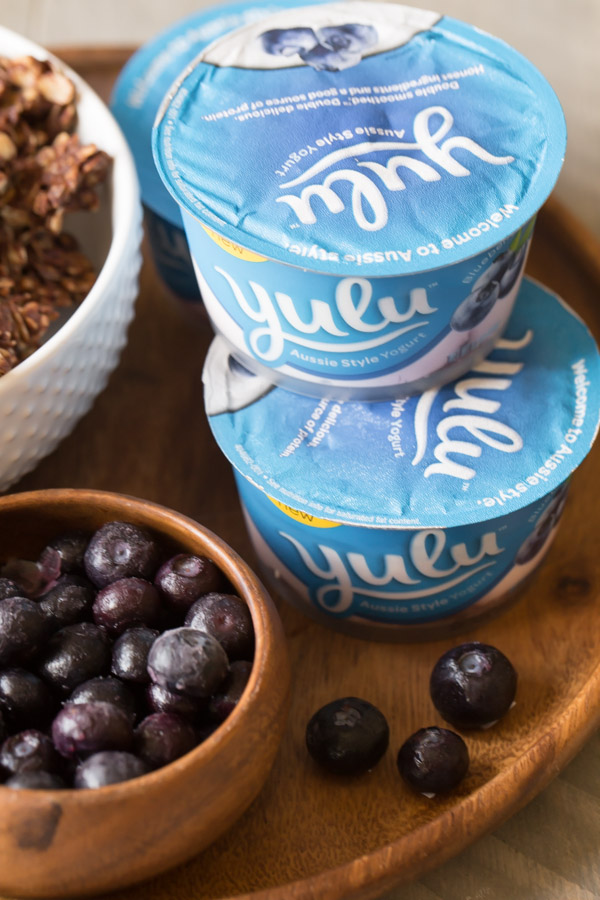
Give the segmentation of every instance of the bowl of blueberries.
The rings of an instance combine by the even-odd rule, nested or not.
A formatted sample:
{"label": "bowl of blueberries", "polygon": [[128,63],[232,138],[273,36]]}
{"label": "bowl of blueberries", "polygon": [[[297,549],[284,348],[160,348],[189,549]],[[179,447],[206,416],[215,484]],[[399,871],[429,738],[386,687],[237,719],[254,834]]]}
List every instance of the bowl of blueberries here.
{"label": "bowl of blueberries", "polygon": [[272,766],[288,715],[289,668],[282,626],[268,594],[249,567],[216,535],[185,516],[149,502],[117,494],[87,490],[45,490],[0,497],[0,892],[11,896],[72,897],[120,888],[157,874],[193,856],[219,837],[243,812],[259,792]]}

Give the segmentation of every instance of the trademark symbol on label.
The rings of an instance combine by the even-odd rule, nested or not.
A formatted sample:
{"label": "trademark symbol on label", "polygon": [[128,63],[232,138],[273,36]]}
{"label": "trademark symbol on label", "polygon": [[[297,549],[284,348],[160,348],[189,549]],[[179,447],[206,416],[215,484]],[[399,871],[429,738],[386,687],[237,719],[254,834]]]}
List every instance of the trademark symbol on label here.
{"label": "trademark symbol on label", "polygon": [[466,491],[469,489],[470,485],[470,483],[468,482],[463,482],[462,486],[462,490],[465,491]]}
{"label": "trademark symbol on label", "polygon": [[298,223],[294,223],[294,224],[289,225],[290,229],[295,229],[299,227],[299,225]]}
{"label": "trademark symbol on label", "polygon": [[427,285],[427,289],[432,289],[438,287],[439,282],[433,282]]}

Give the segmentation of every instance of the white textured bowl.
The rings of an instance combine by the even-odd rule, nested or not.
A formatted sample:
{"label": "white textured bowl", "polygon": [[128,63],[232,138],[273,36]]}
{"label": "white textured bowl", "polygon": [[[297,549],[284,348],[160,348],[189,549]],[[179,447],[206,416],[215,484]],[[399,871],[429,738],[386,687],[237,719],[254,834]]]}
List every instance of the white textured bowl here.
{"label": "white textured bowl", "polygon": [[127,143],[115,119],[94,91],[75,73],[46,50],[13,32],[0,27],[0,55],[15,57],[26,55],[53,59],[74,82],[78,93],[78,133],[83,143],[94,143],[113,158],[113,169],[98,212],[74,214],[66,217],[65,230],[75,233],[98,271],[98,278],[84,301],[39,349],[0,379],[0,492],[31,469],[69,433],[105,385],[124,347],[138,289],[138,277],[141,264],[141,208],[136,171]]}

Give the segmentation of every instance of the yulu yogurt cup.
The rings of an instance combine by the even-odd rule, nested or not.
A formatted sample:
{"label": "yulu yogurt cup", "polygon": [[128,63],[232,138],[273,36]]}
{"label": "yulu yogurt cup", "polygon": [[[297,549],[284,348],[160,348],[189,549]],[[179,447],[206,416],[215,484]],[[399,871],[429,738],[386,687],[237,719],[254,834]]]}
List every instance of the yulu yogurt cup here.
{"label": "yulu yogurt cup", "polygon": [[560,299],[526,278],[505,334],[488,357],[460,379],[416,396],[369,403],[297,397],[242,368],[219,339],[212,343],[205,367],[205,402],[214,437],[234,467],[249,532],[267,581],[305,612],[331,626],[360,636],[393,640],[445,634],[500,608],[538,565],[552,541],[564,505],[569,478],[589,450],[597,434],[600,409],[600,363],[597,347],[586,326]]}
{"label": "yulu yogurt cup", "polygon": [[558,100],[545,79],[527,60],[503,42],[449,17],[396,4],[352,1],[286,9],[230,33],[207,46],[175,82],[159,113],[153,133],[154,160],[166,186],[180,205],[198,279],[209,315],[237,358],[253,371],[304,395],[375,399],[413,392],[455,377],[488,351],[505,328],[516,296],[536,213],[552,189],[563,161],[566,137],[564,118]]}
{"label": "yulu yogurt cup", "polygon": [[276,2],[255,3],[247,2],[214,7],[200,11],[175,23],[155,37],[134,54],[120,73],[111,98],[111,109],[121,126],[133,152],[141,187],[147,234],[157,270],[167,287],[180,299],[198,304],[200,293],[184,231],[179,205],[171,196],[163,184],[154,164],[151,146],[151,131],[161,102],[175,79],[206,45],[231,30],[259,20],[287,4]]}

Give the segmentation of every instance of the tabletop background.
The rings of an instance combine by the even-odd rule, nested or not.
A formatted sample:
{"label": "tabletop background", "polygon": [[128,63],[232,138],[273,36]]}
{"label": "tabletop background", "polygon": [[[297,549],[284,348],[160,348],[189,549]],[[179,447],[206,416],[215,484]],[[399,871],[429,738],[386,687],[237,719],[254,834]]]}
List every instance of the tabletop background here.
{"label": "tabletop background", "polygon": [[[598,900],[600,896],[600,764],[600,735],[596,735],[563,773],[526,809],[450,862],[407,887],[395,889],[385,900]],[[565,110],[569,133],[567,159],[557,187],[558,197],[600,237],[600,179],[598,147],[600,143],[600,57],[595,50],[600,28],[600,2],[596,0],[572,0],[568,4],[559,0],[503,0],[502,4],[483,0],[449,0],[437,10],[462,18],[508,41],[536,64],[553,85]],[[0,0],[0,22],[47,46],[91,45],[135,45],[143,42],[171,22],[208,4],[202,0],[15,0]]]}

